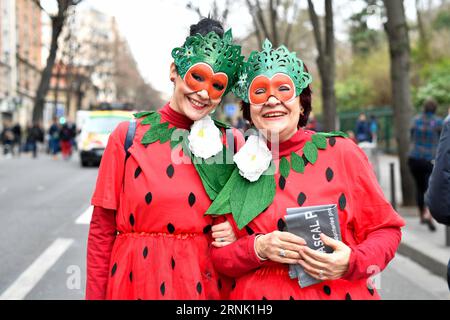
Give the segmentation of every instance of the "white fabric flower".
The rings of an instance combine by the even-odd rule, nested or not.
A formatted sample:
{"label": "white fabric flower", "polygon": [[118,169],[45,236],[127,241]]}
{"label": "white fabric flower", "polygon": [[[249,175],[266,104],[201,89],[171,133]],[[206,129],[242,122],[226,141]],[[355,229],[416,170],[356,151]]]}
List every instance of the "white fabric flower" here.
{"label": "white fabric flower", "polygon": [[263,138],[259,136],[253,135],[250,136],[245,144],[233,158],[235,162],[239,169],[240,175],[252,182],[257,181],[262,174],[269,168],[272,158],[272,154],[268,148]]}
{"label": "white fabric flower", "polygon": [[223,150],[223,146],[220,131],[216,126],[210,116],[206,116],[206,117],[194,122],[191,128],[188,138],[189,143],[189,147],[192,153],[196,156],[200,158],[207,159],[211,157],[216,155]]}

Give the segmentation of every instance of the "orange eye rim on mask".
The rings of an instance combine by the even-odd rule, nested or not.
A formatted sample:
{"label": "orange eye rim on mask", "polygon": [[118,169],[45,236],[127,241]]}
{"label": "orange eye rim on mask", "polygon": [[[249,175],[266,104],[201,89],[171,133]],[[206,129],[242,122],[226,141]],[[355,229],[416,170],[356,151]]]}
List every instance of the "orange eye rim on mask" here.
{"label": "orange eye rim on mask", "polygon": [[211,66],[203,62],[199,62],[190,67],[186,73],[183,79],[187,86],[194,92],[198,92],[203,90],[207,90],[210,100],[216,100],[222,98],[227,88],[228,82],[228,77],[226,73],[220,72],[215,73],[211,67]]}
{"label": "orange eye rim on mask", "polygon": [[[278,73],[269,78],[265,75],[260,75],[254,78],[251,83],[248,90],[248,95],[250,104],[257,105],[262,105],[266,103],[272,95],[276,98],[281,102],[285,102],[286,103],[292,101],[296,96],[296,88],[294,83],[292,79],[287,75],[283,73]],[[256,91],[262,89],[264,92],[257,94]],[[289,88],[289,90],[280,90],[281,87]]]}

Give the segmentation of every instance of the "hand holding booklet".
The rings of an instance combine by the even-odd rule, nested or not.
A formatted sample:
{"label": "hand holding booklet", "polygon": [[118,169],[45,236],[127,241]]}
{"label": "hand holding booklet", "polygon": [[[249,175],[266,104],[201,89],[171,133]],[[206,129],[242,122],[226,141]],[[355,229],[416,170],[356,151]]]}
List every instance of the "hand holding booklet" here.
{"label": "hand holding booklet", "polygon": [[[308,247],[314,250],[318,250],[325,253],[332,253],[333,249],[325,245],[320,238],[320,234],[322,233],[336,240],[341,241],[341,235],[337,208],[335,204],[327,205],[305,207],[289,208],[287,210],[286,221],[287,231],[296,235],[302,238],[306,241]],[[322,282],[310,276],[299,264],[289,266],[289,274],[292,280],[297,278],[301,288]]]}

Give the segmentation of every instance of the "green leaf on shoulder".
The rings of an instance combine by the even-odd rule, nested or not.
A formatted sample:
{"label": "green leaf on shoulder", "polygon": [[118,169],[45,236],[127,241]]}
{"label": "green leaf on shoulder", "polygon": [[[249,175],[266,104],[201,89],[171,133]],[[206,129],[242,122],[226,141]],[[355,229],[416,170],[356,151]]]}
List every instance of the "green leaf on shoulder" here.
{"label": "green leaf on shoulder", "polygon": [[237,182],[241,177],[239,171],[237,167],[235,167],[228,180],[211,205],[205,214],[206,215],[220,215],[227,214],[231,212],[230,198],[233,191]]}
{"label": "green leaf on shoulder", "polygon": [[305,169],[305,164],[303,158],[294,152],[292,152],[291,155],[291,162],[292,168],[295,172],[300,173],[304,173]]}
{"label": "green leaf on shoulder", "polygon": [[175,132],[176,128],[174,127],[169,129],[168,129],[164,132],[162,132],[162,134],[160,138],[160,142],[161,144],[165,143],[170,140],[171,140],[172,134]]}
{"label": "green leaf on shoulder", "polygon": [[288,178],[290,171],[290,164],[286,157],[282,157],[279,164],[279,169],[280,173],[284,178]]}
{"label": "green leaf on shoulder", "polygon": [[327,138],[334,137],[339,137],[348,138],[348,134],[344,133],[346,132],[338,131],[334,131],[330,132],[321,132],[316,134],[319,135],[323,136]]}
{"label": "green leaf on shoulder", "polygon": [[305,145],[303,149],[304,154],[306,158],[311,164],[315,164],[317,160],[318,156],[318,150],[316,146],[313,142],[309,141],[305,144]]}
{"label": "green leaf on shoulder", "polygon": [[156,111],[142,111],[144,112],[140,112],[133,114],[134,117],[138,119],[138,118],[142,118],[142,117],[150,115],[156,113]]}
{"label": "green leaf on shoulder", "polygon": [[317,148],[320,149],[325,150],[327,147],[327,140],[325,136],[318,134],[314,134],[312,137],[312,141]]}
{"label": "green leaf on shoulder", "polygon": [[153,126],[159,124],[161,120],[161,116],[159,113],[155,112],[150,114],[140,123],[144,125],[149,125],[149,124]]}
{"label": "green leaf on shoulder", "polygon": [[221,127],[226,129],[230,129],[231,127],[232,126],[228,124],[220,121],[216,119],[213,119],[214,122],[216,126]]}

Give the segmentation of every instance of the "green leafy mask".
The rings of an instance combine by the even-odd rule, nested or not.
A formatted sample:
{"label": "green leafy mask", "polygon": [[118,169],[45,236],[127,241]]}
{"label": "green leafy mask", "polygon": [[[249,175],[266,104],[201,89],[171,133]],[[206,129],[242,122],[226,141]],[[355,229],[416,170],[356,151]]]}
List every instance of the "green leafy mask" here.
{"label": "green leafy mask", "polygon": [[259,76],[263,76],[267,78],[269,83],[277,74],[283,74],[288,76],[292,81],[295,88],[295,97],[299,96],[304,89],[312,82],[312,78],[310,74],[306,72],[302,61],[296,56],[295,52],[291,52],[283,45],[276,49],[272,49],[272,44],[267,38],[263,44],[263,51],[253,51],[246,62],[244,62],[239,72],[239,78],[233,90],[236,96],[248,103],[250,102],[249,90],[254,79]]}
{"label": "green leafy mask", "polygon": [[184,78],[189,69],[193,66],[200,63],[205,63],[209,65],[215,73],[224,73],[228,78],[228,82],[224,94],[229,92],[238,79],[238,72],[245,57],[241,55],[241,46],[233,43],[232,31],[230,29],[224,33],[223,39],[213,31],[204,36],[198,34],[188,37],[182,47],[177,47],[172,50],[172,56],[178,72],[182,79]]}

